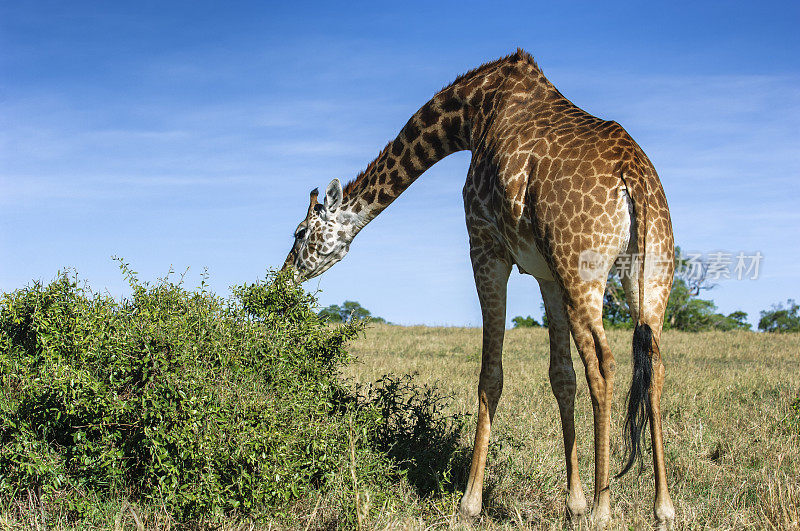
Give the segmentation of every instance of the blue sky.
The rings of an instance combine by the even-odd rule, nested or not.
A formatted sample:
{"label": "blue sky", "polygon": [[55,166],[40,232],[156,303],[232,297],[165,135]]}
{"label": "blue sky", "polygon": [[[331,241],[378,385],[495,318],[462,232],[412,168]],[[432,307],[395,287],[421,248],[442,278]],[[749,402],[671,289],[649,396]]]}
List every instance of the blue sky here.
{"label": "blue sky", "polygon": [[[658,169],[672,210],[676,241],[687,251],[761,252],[765,257],[758,281],[723,281],[707,293],[725,313],[743,308],[755,323],[759,310],[790,297],[800,299],[798,276],[800,212],[800,4],[796,2],[670,2],[660,6],[639,2],[405,2],[382,8],[378,3],[156,2],[2,2],[0,16],[0,290],[10,291],[36,279],[51,280],[59,269],[72,266],[96,289],[120,295],[127,291],[112,255],[123,256],[147,280],[189,268],[187,283],[195,286],[206,267],[214,290],[224,295],[230,285],[257,279],[282,262],[290,246],[292,231],[304,214],[309,190],[336,177],[346,181],[364,167],[431,95],[461,72],[522,47],[534,55],[547,76],[568,98],[591,113],[620,122],[644,148]],[[470,155],[461,152],[439,162],[357,237],[347,258],[307,287],[319,290],[323,305],[356,299],[374,313],[401,324],[480,325],[480,314],[471,274],[461,194]],[[509,287],[509,316],[540,315],[541,300],[535,280],[514,272]]]}

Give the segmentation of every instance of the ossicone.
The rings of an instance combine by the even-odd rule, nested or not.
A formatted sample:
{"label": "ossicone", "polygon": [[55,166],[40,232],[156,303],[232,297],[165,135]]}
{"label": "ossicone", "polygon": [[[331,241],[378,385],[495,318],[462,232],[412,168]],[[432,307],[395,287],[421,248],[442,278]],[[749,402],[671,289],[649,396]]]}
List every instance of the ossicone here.
{"label": "ossicone", "polygon": [[319,191],[317,187],[310,192],[310,202],[308,210],[308,214],[311,214],[312,211],[318,203],[318,199]]}

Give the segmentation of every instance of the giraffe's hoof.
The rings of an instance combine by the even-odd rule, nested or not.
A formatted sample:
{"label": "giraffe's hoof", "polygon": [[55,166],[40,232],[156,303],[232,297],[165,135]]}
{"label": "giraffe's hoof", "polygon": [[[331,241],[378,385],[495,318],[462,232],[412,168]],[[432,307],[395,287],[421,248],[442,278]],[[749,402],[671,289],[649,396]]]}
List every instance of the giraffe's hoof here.
{"label": "giraffe's hoof", "polygon": [[566,503],[567,518],[571,521],[578,521],[588,514],[588,506],[584,496],[581,492],[579,495],[568,495]]}
{"label": "giraffe's hoof", "polygon": [[663,503],[655,506],[654,511],[656,523],[656,528],[660,530],[666,530],[671,529],[674,521],[675,513],[672,503]]}
{"label": "giraffe's hoof", "polygon": [[461,499],[459,511],[462,516],[469,517],[475,517],[479,515],[482,507],[482,501],[481,497],[470,496],[469,494],[465,494]]}
{"label": "giraffe's hoof", "polygon": [[591,513],[591,521],[595,529],[606,529],[610,527],[611,520],[610,507],[601,507],[594,507]]}

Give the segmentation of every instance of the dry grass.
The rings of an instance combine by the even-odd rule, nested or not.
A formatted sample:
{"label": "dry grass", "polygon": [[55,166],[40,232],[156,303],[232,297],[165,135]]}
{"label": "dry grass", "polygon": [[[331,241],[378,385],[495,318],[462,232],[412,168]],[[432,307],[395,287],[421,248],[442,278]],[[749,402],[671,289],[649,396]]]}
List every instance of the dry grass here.
{"label": "dry grass", "polygon": [[[685,333],[665,332],[661,342],[667,371],[663,403],[668,479],[676,511],[675,529],[730,529],[753,528],[797,529],[800,525],[800,411],[791,407],[800,394],[800,335],[779,335],[738,332]],[[482,516],[474,522],[462,522],[457,515],[457,492],[436,500],[409,500],[410,506],[396,513],[375,511],[373,524],[377,527],[406,527],[410,515],[419,514],[414,527],[476,527],[483,530],[507,527],[562,528],[566,478],[557,408],[548,383],[548,337],[545,329],[518,329],[507,331],[504,357],[505,385],[492,436],[499,443],[490,461]],[[454,397],[453,409],[472,413],[476,410],[481,334],[480,329],[374,326],[350,350],[359,360],[351,366],[349,376],[359,382],[369,382],[386,373],[413,373],[417,381],[434,383]],[[635,470],[612,484],[613,528],[645,528],[651,525],[653,487],[652,462],[646,457],[642,474]],[[578,385],[576,416],[581,472],[585,490],[590,497],[593,476],[591,407],[582,365],[573,346]],[[619,366],[612,429],[612,463],[620,467],[622,408],[630,377],[630,331],[612,330],[608,335]],[[470,447],[472,433],[464,433],[463,447]]]}
{"label": "dry grass", "polygon": [[[666,333],[661,342],[668,374],[663,399],[668,479],[676,511],[675,529],[800,529],[800,335],[773,335],[744,332]],[[460,519],[457,510],[464,477],[456,481],[456,488],[428,498],[418,496],[413,486],[403,481],[385,504],[375,504],[376,494],[362,488],[354,500],[363,529],[562,529],[568,526],[564,518],[565,476],[560,423],[548,379],[548,337],[545,329],[518,329],[507,331],[504,356],[505,386],[495,423],[481,517],[473,520]],[[386,373],[413,374],[418,383],[436,384],[441,391],[453,395],[452,412],[475,413],[481,337],[480,329],[374,326],[349,349],[357,358],[345,376],[361,383],[370,383]],[[651,527],[653,481],[651,460],[645,456],[643,473],[634,470],[612,484],[612,528],[643,529]],[[335,492],[300,500],[278,520],[300,529],[332,529],[341,525],[342,498]],[[82,525],[87,529],[137,529],[137,518],[145,529],[173,529],[182,527],[155,506],[132,510],[125,500],[106,502],[107,521]],[[608,335],[619,364],[612,430],[612,473],[620,467],[622,408],[630,377],[630,331],[612,330]],[[578,386],[576,417],[581,474],[587,496],[591,497],[593,472],[591,408],[582,365],[573,347]],[[37,497],[32,493],[26,503],[0,509],[0,528],[44,529]],[[279,525],[229,517],[208,525],[217,529],[281,529]],[[454,462],[459,470],[467,471],[474,417],[464,432]],[[353,482],[349,471],[343,471],[341,493]]]}

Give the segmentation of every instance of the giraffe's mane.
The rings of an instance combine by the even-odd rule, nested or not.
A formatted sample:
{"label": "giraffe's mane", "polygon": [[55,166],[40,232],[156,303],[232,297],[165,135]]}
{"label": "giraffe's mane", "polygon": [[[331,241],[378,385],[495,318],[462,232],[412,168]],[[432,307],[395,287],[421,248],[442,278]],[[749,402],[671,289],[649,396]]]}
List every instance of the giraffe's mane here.
{"label": "giraffe's mane", "polygon": [[[540,69],[532,56],[521,48],[517,48],[516,52],[483,64],[463,74],[457,76],[455,80],[440,90],[437,94],[465,80],[485,73],[501,64],[508,62],[512,63],[521,62],[525,62],[531,65],[537,70]],[[354,178],[348,182],[344,188],[343,195],[347,196],[355,190],[365,177],[376,165],[378,161],[386,152],[390,147],[393,141],[390,141],[370,163]]]}
{"label": "giraffe's mane", "polygon": [[367,166],[365,169],[360,172],[357,176],[347,183],[342,194],[347,197],[358,185],[365,177],[367,173],[371,171],[376,165],[378,161],[386,152],[389,149],[392,142],[390,141],[380,152]]}
{"label": "giraffe's mane", "polygon": [[465,80],[485,73],[504,63],[510,63],[525,62],[531,65],[538,70],[539,68],[533,57],[527,52],[521,48],[517,48],[516,52],[497,59],[493,61],[487,62],[467,72],[456,77],[456,79],[441,90],[443,91]]}

